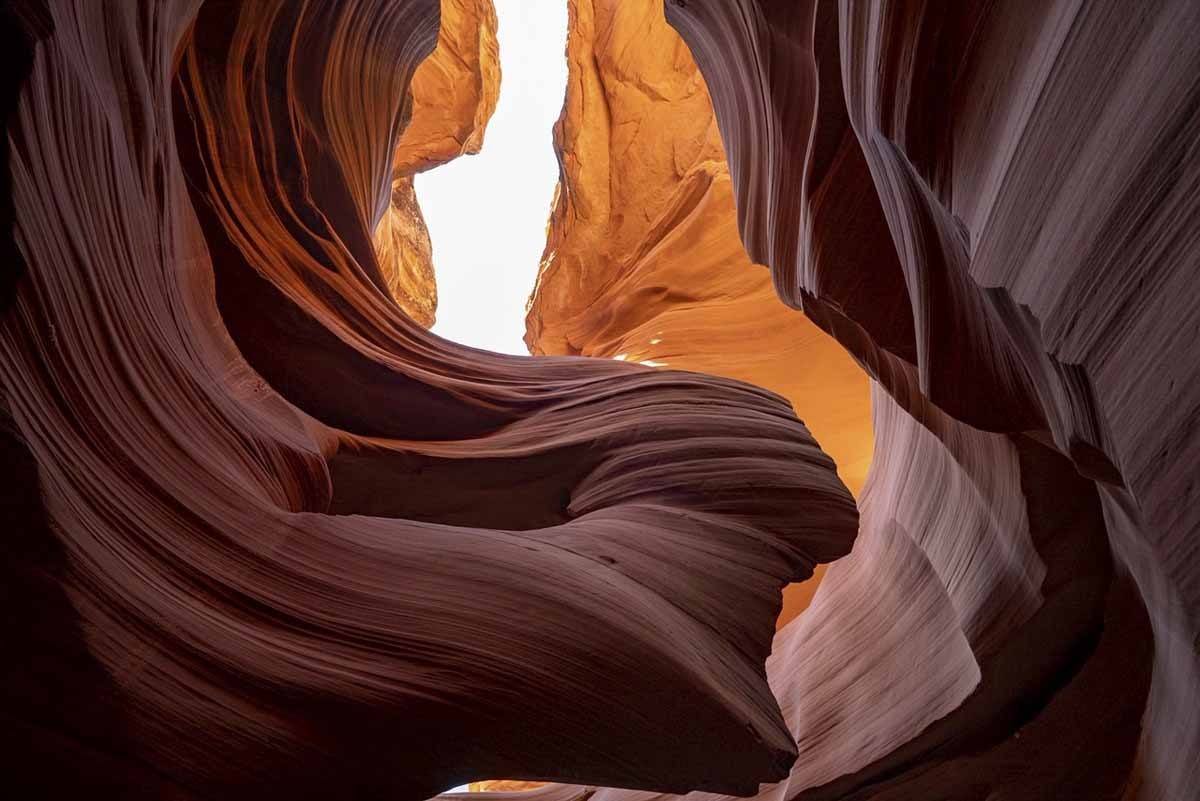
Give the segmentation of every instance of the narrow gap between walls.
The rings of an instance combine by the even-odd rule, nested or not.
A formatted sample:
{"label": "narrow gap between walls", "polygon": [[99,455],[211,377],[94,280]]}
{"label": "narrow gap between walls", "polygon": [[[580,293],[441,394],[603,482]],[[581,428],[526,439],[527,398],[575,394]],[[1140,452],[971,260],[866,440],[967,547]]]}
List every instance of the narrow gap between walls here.
{"label": "narrow gap between walls", "polygon": [[435,333],[459,343],[501,353],[528,354],[523,339],[526,302],[535,282],[545,242],[546,228],[559,171],[552,143],[552,128],[562,109],[566,86],[567,0],[495,0],[501,72],[499,97],[479,154],[460,158],[415,177],[415,189],[430,235],[438,294]]}

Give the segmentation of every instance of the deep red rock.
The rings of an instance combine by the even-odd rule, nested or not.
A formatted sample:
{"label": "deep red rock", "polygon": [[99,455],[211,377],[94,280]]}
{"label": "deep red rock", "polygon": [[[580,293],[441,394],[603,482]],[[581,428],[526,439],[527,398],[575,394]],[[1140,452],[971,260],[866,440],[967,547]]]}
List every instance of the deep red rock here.
{"label": "deep red rock", "polygon": [[[691,46],[711,91],[735,183],[743,239],[752,257],[771,266],[779,294],[839,339],[902,407],[942,440],[947,416],[972,426],[1050,444],[1072,462],[1069,470],[1094,481],[1118,574],[1132,574],[1137,593],[1115,581],[1105,615],[1121,627],[1137,621],[1128,604],[1144,603],[1154,634],[1153,677],[1133,773],[1114,768],[1129,761],[1116,753],[1084,760],[1085,749],[1130,735],[1075,721],[1074,735],[1046,741],[1035,783],[1008,787],[1000,764],[990,773],[977,762],[968,789],[935,783],[946,797],[1074,798],[1063,779],[1084,764],[1107,767],[1108,784],[1078,797],[1200,798],[1200,766],[1186,755],[1200,751],[1200,568],[1193,543],[1200,532],[1200,506],[1194,502],[1200,438],[1197,278],[1200,167],[1190,156],[1200,136],[1199,6],[1186,0],[1147,3],[914,3],[669,0],[666,14]],[[1139,671],[1102,639],[1090,661],[1076,673]],[[1110,678],[1091,682],[1092,707],[1112,703]],[[852,798],[924,795],[913,783],[897,795],[860,789]],[[1066,714],[1051,701],[1037,719]],[[1031,505],[1040,486],[1026,485],[1023,492]]]}
{"label": "deep red rock", "polygon": [[414,67],[433,48],[438,6],[429,0],[94,2],[50,1],[53,30],[38,46],[11,128],[16,240],[29,268],[0,326],[0,382],[19,445],[36,464],[47,527],[37,528],[27,481],[8,563],[38,579],[14,586],[9,609],[48,610],[15,656],[6,713],[25,744],[19,769],[53,796],[89,786],[141,798],[420,798],[470,778],[509,775],[677,790],[752,791],[759,780],[785,775],[796,751],[763,674],[783,586],[850,550],[858,513],[828,460],[779,396],[734,381],[605,361],[502,357],[441,341],[405,316],[385,290],[370,227],[391,193],[392,161]]}
{"label": "deep red rock", "polygon": [[[18,258],[0,319],[0,452],[10,476],[0,489],[3,520],[5,778],[23,797],[230,798],[419,798],[475,777],[573,781],[528,792],[537,801],[641,801],[696,789],[770,799],[1086,799],[1186,801],[1200,797],[1200,579],[1198,277],[1200,254],[1200,6],[1190,0],[904,3],[809,0],[668,0],[667,17],[689,44],[712,95],[748,257],[769,267],[777,295],[841,342],[871,376],[876,449],[858,513],[832,466],[781,396],[736,381],[609,360],[501,357],[439,340],[399,310],[379,263],[374,226],[391,201],[398,140],[410,115],[409,81],[438,33],[435,0],[19,0],[4,93],[12,206],[0,206]],[[832,562],[810,608],[776,635],[781,586],[808,577],[817,562]]]}

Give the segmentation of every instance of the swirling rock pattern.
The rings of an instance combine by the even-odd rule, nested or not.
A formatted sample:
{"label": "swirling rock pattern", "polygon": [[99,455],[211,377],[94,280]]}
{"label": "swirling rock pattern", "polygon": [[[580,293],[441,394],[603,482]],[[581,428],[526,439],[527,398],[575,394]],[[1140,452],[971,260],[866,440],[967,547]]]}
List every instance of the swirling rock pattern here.
{"label": "swirling rock pattern", "polygon": [[[1086,690],[1097,705],[1111,701],[1099,692],[1131,661],[1111,647],[1113,631],[1129,632],[1143,603],[1153,630],[1153,674],[1133,767],[1118,737],[1093,761],[1096,728],[1074,721],[1077,734],[1041,740],[1035,782],[1019,787],[1008,773],[1016,744],[997,746],[963,764],[941,758],[899,773],[897,757],[839,785],[842,797],[1085,797],[1169,799],[1200,798],[1200,765],[1184,755],[1200,752],[1200,570],[1193,547],[1200,530],[1195,478],[1200,448],[1200,365],[1194,341],[1200,318],[1196,304],[1200,167],[1189,155],[1200,138],[1200,57],[1193,43],[1200,29],[1200,7],[1186,0],[1152,2],[926,3],[669,0],[666,15],[689,44],[711,91],[734,182],[741,234],[752,257],[769,265],[782,300],[799,308],[852,351],[896,404],[944,442],[946,420],[1008,435],[1022,453],[1035,440],[1067,456],[1068,470],[1093,480],[1117,571],[1104,606],[1105,627],[1092,655],[1035,719],[1044,731],[1066,732]],[[1025,455],[1021,473],[1046,476],[1054,457]],[[1084,784],[1082,764],[1096,767]]]}
{"label": "swirling rock pattern", "polygon": [[[762,786],[756,798],[773,801],[824,799],[999,798],[1121,798],[1129,785],[1149,683],[1152,645],[1149,625],[1132,583],[1114,574],[1100,503],[1093,483],[1077,474],[1066,459],[1036,441],[977,431],[944,415],[922,425],[876,384],[872,387],[877,450],[861,499],[862,527],[852,555],[831,565],[809,609],[778,632],[766,670],[801,754],[787,780]],[[555,785],[524,795],[542,801],[666,801],[672,797],[605,788]]]}
{"label": "swirling rock pattern", "polygon": [[29,266],[0,324],[5,449],[27,478],[2,499],[18,530],[8,538],[9,608],[39,612],[5,624],[22,648],[6,665],[6,718],[19,746],[6,752],[8,777],[52,797],[82,792],[145,798],[420,798],[471,778],[506,776],[681,791],[752,792],[759,782],[785,776],[797,750],[763,674],[783,587],[850,551],[858,512],[829,460],[779,395],[730,380],[606,360],[502,357],[440,341],[402,312],[388,292],[372,236],[391,199],[398,138],[411,115],[410,76],[434,45],[439,8],[428,0],[143,0],[49,0],[10,132],[15,243]]}
{"label": "swirling rock pattern", "polygon": [[[428,272],[393,281],[396,253],[424,264],[408,177],[476,145],[493,100],[490,5],[451,1],[440,34],[435,0],[19,0],[4,92],[12,203],[0,208],[15,251],[0,328],[0,454],[13,474],[0,495],[8,531],[3,569],[7,780],[50,797],[206,798],[419,798],[476,777],[563,781],[521,795],[534,801],[643,801],[696,790],[784,801],[827,799],[1087,799],[1189,801],[1200,794],[1200,569],[1197,564],[1200,359],[1196,359],[1200,109],[1200,8],[1191,0],[909,3],[808,0],[668,0],[666,12],[696,61],[669,35],[655,3],[574,2],[571,94],[556,136],[564,172],[529,326],[537,360],[484,354],[431,336]],[[843,345],[869,375],[875,453],[857,506],[790,405],[820,400],[817,382],[851,374],[813,324]],[[776,632],[782,586],[810,578],[818,562],[832,562],[805,612]],[[437,41],[455,56],[429,72],[436,102],[425,103],[414,75]],[[752,332],[758,353],[741,365],[714,330]],[[848,435],[816,404],[815,424],[824,443]],[[725,378],[650,368],[640,361],[706,368]]]}
{"label": "swirling rock pattern", "polygon": [[[853,554],[831,566],[810,608],[777,634],[767,672],[801,754],[787,780],[760,788],[760,799],[1192,798],[1200,796],[1192,761],[1172,757],[1197,750],[1196,640],[1181,590],[1194,583],[1188,489],[1175,476],[1196,472],[1196,396],[1172,392],[1171,372],[1195,371],[1195,347],[1181,341],[1196,312],[1146,294],[1146,282],[1184,293],[1197,242],[1182,230],[1198,211],[1153,160],[1198,141],[1192,97],[1200,72],[1184,41],[1196,32],[1195,14],[1178,3],[1151,4],[1130,26],[1117,3],[1031,8],[1018,4],[687,2],[667,3],[668,16],[691,45],[713,95],[736,190],[740,230],[752,257],[770,265],[778,296],[836,336],[872,375],[876,451],[860,504],[863,525]],[[565,178],[529,331],[537,340],[680,364],[705,352],[704,328],[663,355],[645,346],[642,313],[655,325],[708,300],[693,288],[709,284],[686,270],[715,250],[722,213],[691,230],[684,215],[644,214],[653,244],[589,260],[584,241],[619,245],[629,203],[614,204],[608,240],[587,232],[608,223],[585,193],[621,192],[623,158],[641,131],[587,160],[598,124],[567,137],[574,107],[569,97],[559,137]],[[1172,496],[1170,549],[1157,554],[1109,445],[1116,438],[1097,397],[1131,399],[1133,375],[1158,399],[1174,464],[1156,478]],[[598,55],[569,62],[606,120],[644,119],[639,94],[595,89],[623,82],[637,65],[636,86],[663,87],[692,77],[661,43],[638,60],[608,28],[595,36],[582,14],[572,36],[590,35]],[[686,152],[707,139],[705,115],[661,91],[661,101],[698,126],[651,124],[647,135],[669,140],[649,153]],[[688,196],[692,176],[637,163],[625,176],[631,187]],[[653,796],[591,786],[540,789],[529,798],[645,801]],[[654,245],[681,232],[694,251],[675,245],[652,280],[642,279]],[[1120,158],[1116,192],[1091,194],[1097,166]],[[696,272],[727,283],[744,261],[727,256]],[[1159,339],[1138,340],[1143,332],[1169,342],[1158,376],[1142,368]],[[653,16],[655,4],[621,3],[614,14]],[[1062,152],[1057,129],[1072,108],[1071,152]],[[1090,353],[1113,387],[1105,393],[1081,357]],[[1150,90],[1151,64],[1169,65],[1170,79]],[[1087,263],[1109,242],[1099,283]],[[1110,47],[1135,48],[1128,61],[1108,61]],[[1143,147],[1116,154],[1110,147],[1125,136]],[[1067,220],[1095,220],[1089,241]],[[1143,100],[1125,92],[1147,93],[1148,121],[1132,115]],[[1038,307],[1058,315],[1049,340]],[[806,354],[798,337],[791,367],[800,369]],[[1183,577],[1181,588],[1164,583],[1166,571]],[[1134,219],[1151,226],[1135,238]],[[639,289],[643,303],[621,305]]]}
{"label": "swirling rock pattern", "polygon": [[[573,0],[569,1],[568,90],[554,136],[561,172],[543,261],[527,313],[526,341],[532,353],[598,356],[724,375],[773,390],[788,399],[838,466],[839,474],[856,495],[862,488],[871,452],[869,392],[866,376],[841,347],[807,319],[777,302],[768,270],[749,261],[739,237],[728,168],[706,86],[681,37],[668,25],[657,0]],[[822,570],[811,581],[787,588],[780,624],[792,619],[810,602]]]}

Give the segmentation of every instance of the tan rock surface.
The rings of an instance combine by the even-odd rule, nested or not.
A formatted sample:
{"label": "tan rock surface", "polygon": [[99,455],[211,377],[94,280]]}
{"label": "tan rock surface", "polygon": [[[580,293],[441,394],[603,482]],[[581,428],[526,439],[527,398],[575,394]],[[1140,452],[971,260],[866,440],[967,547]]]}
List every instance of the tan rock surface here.
{"label": "tan rock surface", "polygon": [[[856,495],[862,490],[872,449],[868,384],[864,373],[838,344],[803,316],[778,302],[768,270],[748,259],[739,236],[729,172],[707,89],[686,45],[665,20],[658,0],[570,0],[568,97],[554,134],[562,171],[538,282],[528,308],[526,340],[532,353],[600,356],[724,375],[763,386],[786,397],[838,465],[839,474]],[[781,625],[807,607],[820,575],[787,590]]]}
{"label": "tan rock surface", "polygon": [[469,786],[471,792],[517,792],[530,790],[545,786],[545,783],[519,780],[485,780],[478,782],[472,782]]}
{"label": "tan rock surface", "polygon": [[413,108],[411,118],[397,145],[394,163],[397,172],[411,174],[435,167],[462,155],[478,153],[482,147],[486,126],[496,106],[501,78],[497,38],[497,21],[493,0],[441,0],[441,25],[435,50],[419,67],[414,76],[411,89]]}
{"label": "tan rock surface", "polygon": [[441,25],[435,50],[418,68],[411,85],[412,114],[394,152],[391,200],[378,221],[375,231],[375,248],[389,293],[416,322],[428,328],[434,323],[437,297],[429,236],[413,187],[412,176],[463,155],[479,153],[487,124],[495,108],[499,92],[500,72],[496,34],[497,22],[492,0],[441,0]]}
{"label": "tan rock surface", "polygon": [[389,293],[414,321],[427,328],[433,326],[437,305],[436,281],[433,267],[431,242],[416,195],[412,176],[402,175],[393,179],[390,204],[375,231],[375,245],[381,270]]}

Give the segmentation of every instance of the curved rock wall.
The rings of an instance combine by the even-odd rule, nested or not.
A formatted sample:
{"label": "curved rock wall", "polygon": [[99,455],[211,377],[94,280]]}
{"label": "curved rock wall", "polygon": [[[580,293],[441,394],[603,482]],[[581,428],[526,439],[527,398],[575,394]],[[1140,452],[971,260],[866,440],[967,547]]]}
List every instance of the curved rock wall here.
{"label": "curved rock wall", "polygon": [[[939,414],[934,425],[920,424],[875,383],[872,391],[876,446],[870,477],[860,499],[861,529],[852,554],[830,566],[808,610],[777,633],[766,671],[801,754],[786,780],[761,786],[755,798],[772,801],[827,799],[998,798],[1123,798],[1134,772],[1140,719],[1146,707],[1153,647],[1150,627],[1132,582],[1113,572],[1100,503],[1092,482],[1078,475],[1066,459],[1031,439],[980,432]],[[667,801],[674,797],[596,787],[554,786],[525,797],[557,801],[594,797],[607,801]]]}
{"label": "curved rock wall", "polygon": [[5,641],[24,645],[5,669],[9,780],[56,797],[88,790],[133,798],[420,798],[475,777],[496,776],[744,793],[787,772],[796,750],[763,674],[783,586],[850,551],[858,514],[834,467],[779,395],[730,380],[612,361],[496,356],[437,339],[403,313],[388,293],[373,241],[374,224],[389,201],[412,72],[433,47],[439,15],[431,0],[101,2],[53,0],[9,129],[14,198],[13,235],[29,267],[0,323],[0,379],[6,412],[4,446],[25,477],[4,500],[19,528],[7,538],[8,608],[33,611],[6,622]]}
{"label": "curved rock wall", "polygon": [[394,152],[391,201],[376,224],[374,238],[378,262],[390,294],[411,318],[427,328],[433,325],[437,303],[431,244],[414,188],[413,175],[463,155],[480,152],[486,127],[496,105],[500,84],[500,69],[496,36],[497,22],[492,0],[441,0],[441,21],[436,48],[417,68],[411,80],[412,109]]}
{"label": "curved rock wall", "polygon": [[[19,0],[5,104],[13,203],[0,209],[23,268],[0,318],[0,454],[14,475],[0,494],[5,521],[3,701],[12,742],[3,763],[13,787],[128,798],[420,798],[480,776],[559,782],[520,795],[532,801],[648,801],[696,790],[770,799],[1188,799],[1200,797],[1200,681],[1195,479],[1200,444],[1196,285],[1200,120],[1200,8],[1187,0],[913,3],[740,0],[668,0],[666,26],[656,1],[574,0],[570,87],[556,139],[564,169],[528,330],[538,360],[486,354],[424,331],[433,309],[407,180],[412,172],[475,147],[494,100],[490,5],[452,0],[439,36],[435,0]],[[809,580],[820,562],[832,562],[804,614],[776,631],[784,585]],[[791,404],[807,417],[858,493],[857,506]],[[853,466],[866,466],[865,393],[874,431],[870,473],[860,488]]]}
{"label": "curved rock wall", "polygon": [[[1200,748],[1199,572],[1194,554],[1200,514],[1192,500],[1200,441],[1195,289],[1198,167],[1190,154],[1200,133],[1200,57],[1192,43],[1200,28],[1200,8],[1185,0],[1130,5],[1118,2],[893,3],[670,0],[667,16],[688,41],[713,95],[736,188],[742,235],[751,256],[770,265],[779,294],[844,343],[903,409],[928,425],[946,414],[984,430],[1028,433],[1069,457],[1073,470],[1094,480],[1119,574],[1131,573],[1154,631],[1153,677],[1135,769],[1107,792],[1152,800],[1200,797],[1200,770],[1194,760],[1177,758]],[[1044,798],[1064,786],[1047,781]]]}
{"label": "curved rock wall", "polygon": [[[1060,248],[1081,266],[1095,253],[1065,221],[1055,234],[1037,228],[1050,207],[1065,220],[1081,210],[1132,232],[1123,216],[1190,221],[1197,213],[1147,156],[1121,154],[1134,187],[1123,208],[1101,195],[1044,197],[1062,182],[1045,164],[1085,177],[1114,157],[1096,149],[1062,153],[1053,134],[1067,108],[1105,108],[1114,132],[1135,123],[1132,98],[1111,97],[1122,69],[1131,92],[1152,60],[1178,67],[1149,105],[1178,120],[1168,137],[1144,126],[1145,151],[1197,136],[1187,97],[1199,72],[1182,42],[1195,23],[1178,3],[1148,6],[1131,30],[1120,32],[1120,9],[947,7],[926,4],[691,2],[668,2],[667,14],[691,44],[713,94],[736,189],[740,233],[754,258],[769,264],[781,305],[799,307],[855,355],[874,380],[876,456],[860,503],[863,524],[854,554],[832,566],[808,613],[778,633],[768,671],[802,755],[786,782],[762,787],[761,798],[1184,798],[1197,794],[1190,765],[1170,761],[1170,742],[1195,742],[1194,652],[1178,640],[1179,602],[1133,530],[1136,521],[1085,366],[1052,353],[1035,312],[987,274],[1024,267],[1024,292],[1092,300],[1096,320],[1114,314],[1112,287],[1081,295],[1057,273]],[[701,166],[678,168],[675,155],[712,142],[710,123],[689,87],[695,71],[656,24],[657,3],[580,3],[571,37],[582,40],[558,137],[564,176],[529,325],[531,344],[552,352],[579,352],[691,366],[704,357],[731,298],[706,289],[735,287],[744,263],[725,240],[733,213],[712,202],[726,163],[708,151]],[[794,346],[751,380],[765,385],[805,363],[804,337],[780,324],[763,303],[760,334],[728,350],[728,361],[780,333]],[[1156,322],[1165,341],[1180,343],[1166,370],[1193,369],[1181,336],[1195,312],[1148,303],[1142,284],[1127,281],[1125,305],[1166,314]],[[1175,235],[1173,252],[1159,243],[1155,277],[1182,290],[1195,242]],[[1189,396],[1166,430],[1182,434],[1177,470],[1195,469],[1195,399]],[[1115,41],[1144,48],[1143,62],[1105,63],[1108,86],[1089,73]],[[667,321],[700,309],[689,337],[671,343]],[[1109,265],[1136,275],[1149,241]],[[1187,574],[1184,522],[1171,557]],[[1135,366],[1109,362],[1124,394]],[[1185,505],[1187,495],[1170,470],[1162,477]],[[1037,248],[1014,244],[1031,230],[1043,239]],[[656,87],[653,103],[626,87]],[[1094,116],[1075,112],[1080,137]],[[640,223],[646,243],[623,233]],[[1151,204],[1150,188],[1161,188],[1163,205]],[[644,52],[630,44],[641,36],[653,44]],[[1150,38],[1170,24],[1173,38]],[[1113,253],[1137,242],[1118,238]]]}

